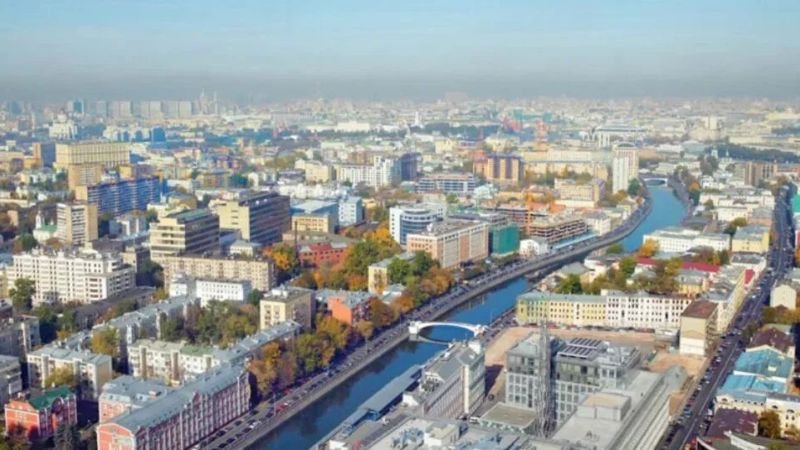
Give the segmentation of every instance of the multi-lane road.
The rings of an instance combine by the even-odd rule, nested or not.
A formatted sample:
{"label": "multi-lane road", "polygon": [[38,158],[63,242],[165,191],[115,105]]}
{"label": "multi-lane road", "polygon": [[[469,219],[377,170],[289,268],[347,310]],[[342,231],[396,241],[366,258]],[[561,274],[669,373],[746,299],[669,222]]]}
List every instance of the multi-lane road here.
{"label": "multi-lane road", "polygon": [[755,282],[728,333],[721,338],[718,346],[703,376],[690,396],[681,414],[669,427],[658,448],[673,450],[683,449],[694,439],[706,433],[710,420],[709,411],[718,388],[732,370],[736,360],[748,343],[749,336],[743,336],[742,332],[750,325],[760,325],[762,308],[768,303],[771,289],[793,265],[794,248],[791,215],[789,203],[792,192],[785,189],[777,196],[774,217],[775,237],[768,254],[768,268]]}
{"label": "multi-lane road", "polygon": [[313,376],[284,396],[273,401],[260,403],[248,414],[221,429],[201,444],[201,448],[218,449],[228,448],[241,449],[246,448],[331,391],[337,386],[404,341],[408,338],[407,326],[410,321],[416,320],[429,321],[439,318],[468,301],[514,279],[536,272],[543,273],[572,261],[581,259],[594,250],[605,247],[622,239],[635,230],[650,213],[653,201],[648,200],[628,218],[624,224],[608,234],[582,242],[535,260],[516,261],[470,280],[468,285],[461,285],[424,305],[373,337],[370,341],[356,348],[333,364],[328,371]]}

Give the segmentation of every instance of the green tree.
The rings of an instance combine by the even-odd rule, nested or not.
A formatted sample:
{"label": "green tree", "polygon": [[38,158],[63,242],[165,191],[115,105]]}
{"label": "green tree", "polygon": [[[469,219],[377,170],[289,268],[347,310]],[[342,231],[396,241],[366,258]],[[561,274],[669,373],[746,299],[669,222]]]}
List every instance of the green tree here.
{"label": "green tree", "polygon": [[172,318],[168,317],[163,317],[160,328],[160,339],[171,342],[179,341],[184,338],[184,319],[181,317]]}
{"label": "green tree", "polygon": [[765,410],[760,415],[758,421],[758,435],[772,439],[777,439],[781,437],[781,426],[780,417],[777,412],[770,410]]}
{"label": "green tree", "polygon": [[25,278],[19,278],[15,280],[13,288],[9,289],[9,296],[11,299],[14,310],[18,313],[26,313],[30,311],[32,307],[32,298],[35,293],[35,284],[33,280]]}
{"label": "green tree", "polygon": [[263,297],[263,293],[259,290],[258,289],[254,289],[248,294],[247,301],[248,303],[254,306],[259,306],[260,302]]}
{"label": "green tree", "polygon": [[51,305],[44,304],[36,307],[32,312],[39,320],[40,332],[40,336],[43,343],[46,344],[51,342],[56,339],[58,327],[58,317],[56,312]]}
{"label": "green tree", "polygon": [[107,355],[116,358],[119,356],[119,342],[118,333],[116,329],[109,327],[93,332],[90,342],[90,347],[93,353]]}
{"label": "green tree", "polygon": [[747,226],[747,219],[740,217],[736,218],[729,223],[724,230],[724,233],[731,234],[729,235],[734,235],[738,229],[738,228],[742,227]]}
{"label": "green tree", "polygon": [[22,251],[27,252],[31,250],[39,244],[32,234],[25,233],[19,236],[20,247]]}
{"label": "green tree", "polygon": [[80,450],[80,435],[77,426],[73,424],[68,424],[62,421],[58,425],[55,431],[54,438],[54,448],[57,450]]}
{"label": "green tree", "polygon": [[579,276],[575,274],[570,274],[561,281],[555,291],[562,294],[578,294],[582,293],[582,288],[581,281]]}
{"label": "green tree", "polygon": [[389,264],[387,268],[388,276],[391,283],[404,283],[408,276],[410,276],[413,272],[412,264],[410,262],[400,258],[394,258]]}
{"label": "green tree", "polygon": [[49,388],[65,385],[73,389],[77,388],[79,384],[79,380],[73,371],[71,367],[64,367],[54,369],[44,381],[44,387]]}
{"label": "green tree", "polygon": [[314,334],[307,333],[299,335],[295,342],[295,353],[297,357],[298,364],[304,373],[312,373],[318,369],[321,365],[320,356],[322,352],[322,347],[321,342]]}
{"label": "green tree", "polygon": [[638,196],[641,192],[641,186],[640,181],[636,178],[634,178],[630,180],[628,187],[627,192],[629,196],[634,197]]}
{"label": "green tree", "polygon": [[637,261],[633,257],[627,256],[620,260],[619,266],[620,272],[624,273],[626,277],[630,277],[635,271],[637,265]]}
{"label": "green tree", "polygon": [[615,243],[606,248],[606,253],[607,255],[620,254],[624,253],[624,248],[622,243]]}

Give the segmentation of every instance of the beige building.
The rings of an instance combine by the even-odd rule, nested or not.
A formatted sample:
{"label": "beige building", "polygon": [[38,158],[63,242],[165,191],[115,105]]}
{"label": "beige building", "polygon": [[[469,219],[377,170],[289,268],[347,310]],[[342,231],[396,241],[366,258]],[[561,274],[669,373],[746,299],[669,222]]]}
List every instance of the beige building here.
{"label": "beige building", "polygon": [[282,233],[290,229],[291,225],[289,197],[272,192],[256,192],[248,191],[239,194],[234,198],[211,202],[211,208],[219,217],[220,228],[238,230],[241,234],[242,239],[268,246],[281,241]]}
{"label": "beige building", "polygon": [[769,251],[769,228],[761,225],[751,225],[738,228],[731,241],[731,248],[732,252],[765,253]]}
{"label": "beige building", "polygon": [[772,290],[770,298],[770,307],[774,308],[781,306],[791,310],[796,309],[797,301],[797,293],[795,289],[789,285],[785,284],[781,284]]}
{"label": "beige building", "polygon": [[46,381],[54,371],[61,369],[68,369],[76,376],[82,386],[81,398],[95,400],[100,396],[102,386],[113,378],[112,360],[110,356],[97,354],[84,350],[75,350],[57,347],[51,345],[29,353],[26,357],[28,368],[28,378],[30,387],[46,388]]}
{"label": "beige building", "polygon": [[446,221],[431,224],[425,232],[406,235],[406,247],[409,252],[423,251],[439,262],[441,267],[445,269],[455,268],[464,263],[487,258],[489,246],[489,225],[484,222],[480,222],[457,220],[444,220]]}
{"label": "beige building", "polygon": [[511,154],[488,154],[485,158],[475,161],[473,165],[473,172],[477,175],[482,177],[487,181],[500,184],[515,185],[520,182],[524,173],[524,168],[522,160],[519,156]]}
{"label": "beige building", "polygon": [[67,244],[81,246],[98,238],[98,214],[97,205],[84,202],[76,202],[74,203],[59,203],[57,206],[57,229],[56,236]]}
{"label": "beige building", "polygon": [[402,259],[408,261],[414,257],[414,253],[410,252],[406,252],[399,255],[390,257],[368,266],[368,292],[375,294],[382,294],[385,288],[391,284],[389,280],[388,267],[394,259]]}
{"label": "beige building", "polygon": [[717,324],[716,325],[717,310],[717,304],[706,301],[695,301],[688,306],[681,315],[680,324],[680,339],[679,350],[681,354],[693,355],[704,357],[712,351],[711,347],[716,336]]}
{"label": "beige building", "polygon": [[334,233],[337,220],[332,214],[304,214],[294,214],[292,217],[292,230],[298,232]]}
{"label": "beige building", "polygon": [[557,203],[570,207],[579,208],[593,208],[600,200],[606,184],[602,180],[596,179],[591,180],[588,182],[580,182],[570,179],[562,179],[556,178],[554,189],[558,192],[559,196]]}
{"label": "beige building", "polygon": [[79,186],[87,186],[96,184],[100,182],[104,173],[102,164],[92,163],[87,164],[72,164],[67,167],[68,188],[73,192]]}
{"label": "beige building", "polygon": [[326,183],[335,179],[335,171],[333,166],[317,161],[298,160],[294,167],[305,172],[305,181],[308,182]]}
{"label": "beige building", "polygon": [[313,328],[314,319],[316,311],[316,301],[311,290],[292,287],[284,287],[274,289],[260,301],[260,329],[267,329],[282,322],[289,320],[293,320],[299,324],[305,330],[309,330]]}
{"label": "beige building", "polygon": [[219,252],[219,218],[207,209],[198,209],[174,213],[160,219],[151,225],[149,234],[151,259],[159,263],[164,257],[169,256],[189,254],[199,255],[208,254],[215,254]]}
{"label": "beige building", "polygon": [[65,169],[72,165],[81,164],[100,164],[106,168],[114,168],[119,165],[130,163],[130,149],[128,143],[110,142],[81,142],[83,143],[56,144],[56,151],[54,167],[58,168]]}
{"label": "beige building", "polygon": [[224,279],[234,281],[249,280],[252,284],[251,288],[266,292],[272,288],[273,278],[273,263],[267,259],[242,259],[215,257],[187,256],[168,256],[163,258],[160,263],[164,269],[165,285],[169,285],[176,275],[182,274],[199,279]]}

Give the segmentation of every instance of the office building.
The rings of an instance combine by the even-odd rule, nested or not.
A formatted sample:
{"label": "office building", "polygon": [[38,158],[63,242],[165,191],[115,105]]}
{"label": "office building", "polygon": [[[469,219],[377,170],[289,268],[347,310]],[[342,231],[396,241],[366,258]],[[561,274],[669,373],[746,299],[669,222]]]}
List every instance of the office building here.
{"label": "office building", "polygon": [[365,219],[365,216],[363,200],[359,197],[349,196],[340,200],[338,206],[338,221],[340,226],[349,226],[362,223]]}
{"label": "office building", "polygon": [[107,213],[113,215],[119,215],[136,210],[145,211],[149,203],[156,203],[160,196],[161,183],[157,177],[143,177],[145,178],[123,180],[76,187],[75,192],[76,200],[97,204],[98,214],[103,215]]}
{"label": "office building", "polygon": [[161,262],[166,256],[199,255],[211,255],[218,254],[220,250],[220,219],[208,209],[199,209],[179,212],[162,217],[151,225],[149,236],[149,244],[152,261]]}
{"label": "office building", "polygon": [[182,449],[191,447],[249,410],[251,394],[247,371],[243,367],[228,366],[219,368],[197,377],[192,383],[168,393],[154,400],[100,424],[97,428],[97,450],[121,450]]}
{"label": "office building", "polygon": [[390,214],[389,227],[391,235],[395,241],[404,246],[406,243],[406,238],[407,234],[422,232],[433,222],[443,219],[446,213],[446,209],[445,205],[421,204],[420,205],[400,206],[395,206],[390,208]]}
{"label": "office building", "polygon": [[501,225],[493,225],[490,229],[490,251],[492,255],[500,257],[510,255],[519,251],[520,245],[520,233],[518,225],[513,223],[509,223]]}
{"label": "office building", "polygon": [[509,154],[503,154],[493,153],[473,162],[473,171],[475,174],[489,182],[504,185],[517,185],[521,180],[524,173],[524,165],[520,156]]}
{"label": "office building", "polygon": [[26,399],[12,399],[4,406],[5,426],[7,430],[21,429],[26,437],[31,440],[45,440],[55,435],[57,428],[61,425],[77,425],[77,398],[66,386],[62,386],[44,391],[39,395]]}
{"label": "office building", "polygon": [[425,251],[445,269],[457,268],[464,263],[486,259],[489,255],[489,225],[484,222],[467,221],[450,219],[442,222],[430,224],[425,231],[406,235],[406,247],[409,252]]}
{"label": "office building", "polygon": [[282,234],[291,228],[289,198],[273,192],[257,192],[247,191],[238,194],[237,198],[223,200],[218,202],[212,202],[212,209],[219,217],[220,228],[238,230],[241,234],[241,238],[246,240],[264,245],[270,245],[281,241]]}
{"label": "office building", "polygon": [[112,360],[110,356],[97,354],[84,350],[76,350],[50,345],[28,353],[26,359],[28,370],[28,377],[29,385],[46,389],[46,383],[51,374],[57,370],[70,370],[75,376],[81,385],[81,398],[86,399],[97,400],[102,386],[113,378]]}
{"label": "office building", "polygon": [[56,144],[54,167],[61,169],[67,169],[70,165],[83,164],[100,164],[107,169],[112,169],[121,164],[126,164],[130,162],[130,151],[129,144],[125,143],[105,142],[84,142],[80,143],[63,143]]}
{"label": "office building", "polygon": [[469,417],[475,414],[485,397],[485,378],[486,374],[485,359],[485,352],[480,341],[474,340],[467,343],[462,342],[454,344],[448,349],[438,354],[423,367],[421,379],[417,389],[403,395],[403,403],[415,408],[419,415],[430,417],[455,419],[465,416]]}
{"label": "office building", "polygon": [[266,329],[286,321],[291,320],[295,321],[305,330],[309,330],[313,328],[316,311],[316,301],[313,291],[301,288],[282,286],[282,287],[274,289],[262,298],[259,305],[260,311],[260,329]]}
{"label": "office building", "polygon": [[245,281],[251,281],[251,289],[257,289],[262,292],[269,291],[272,287],[274,266],[271,260],[265,259],[233,258],[189,256],[169,256],[162,259],[161,265],[164,269],[165,285],[169,285],[178,275],[184,275],[198,279]]}
{"label": "office building", "polygon": [[613,192],[623,191],[627,191],[631,180],[638,177],[639,165],[638,151],[634,148],[624,146],[620,146],[614,149],[612,164],[612,188]]}
{"label": "office building", "polygon": [[477,178],[472,174],[450,173],[439,173],[425,176],[419,179],[417,183],[417,191],[425,193],[430,192],[435,192],[450,193],[460,195],[471,195],[474,191],[477,185]]}
{"label": "office building", "polygon": [[551,427],[555,418],[555,400],[554,396],[555,386],[554,367],[555,355],[563,344],[560,340],[551,338],[546,334],[532,334],[510,349],[506,355],[505,396],[505,405],[530,411],[535,418],[530,431],[538,431],[542,434]]}
{"label": "office building", "polygon": [[593,393],[605,388],[622,388],[626,386],[629,373],[641,362],[641,353],[635,347],[613,346],[607,342],[588,338],[574,338],[567,341],[565,346],[561,347],[555,357],[554,371],[555,379],[555,390],[554,395],[557,421],[559,425],[564,424],[575,411],[580,403],[587,394]]}
{"label": "office building", "polygon": [[99,221],[97,205],[84,202],[76,202],[72,203],[59,203],[57,206],[57,229],[56,236],[61,240],[70,245],[81,246],[86,244],[98,238],[98,225]]}
{"label": "office building", "polygon": [[579,182],[575,180],[556,178],[554,190],[558,192],[558,203],[573,208],[594,208],[600,200],[605,190],[605,181],[598,179],[593,179],[587,182]]}
{"label": "office building", "polygon": [[140,213],[128,213],[114,217],[109,223],[109,234],[110,234],[119,238],[127,238],[146,235],[148,230],[148,224],[145,215]]}
{"label": "office building", "polygon": [[400,177],[399,181],[411,181],[416,180],[419,174],[419,166],[421,159],[420,153],[414,152],[406,152],[399,157],[397,163],[399,166]]}
{"label": "office building", "polygon": [[84,303],[92,303],[121,294],[133,288],[135,275],[134,269],[124,264],[121,257],[117,254],[102,253],[87,249],[68,249],[56,252],[36,249],[30,252],[14,255],[14,263],[10,269],[10,282],[20,278],[32,279],[35,284],[34,305],[45,303],[67,303],[71,302]]}
{"label": "office building", "polygon": [[291,220],[291,226],[292,230],[301,233],[309,232],[322,233],[334,233],[338,222],[338,216],[329,213],[317,214],[305,214],[301,213],[292,215]]}
{"label": "office building", "polygon": [[52,167],[56,157],[56,148],[55,143],[51,142],[46,143],[38,142],[34,142],[32,146],[33,157],[38,161],[41,167]]}

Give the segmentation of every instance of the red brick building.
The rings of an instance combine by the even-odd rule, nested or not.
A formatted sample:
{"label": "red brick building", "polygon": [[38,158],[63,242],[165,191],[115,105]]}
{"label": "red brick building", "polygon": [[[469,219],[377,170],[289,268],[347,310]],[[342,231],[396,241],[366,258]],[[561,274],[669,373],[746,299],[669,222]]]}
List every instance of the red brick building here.
{"label": "red brick building", "polygon": [[314,243],[300,246],[298,250],[298,259],[303,267],[318,267],[326,263],[334,266],[344,262],[350,246],[345,243],[333,243],[325,242],[323,243]]}
{"label": "red brick building", "polygon": [[77,424],[77,398],[66,386],[56,388],[45,391],[39,396],[28,399],[12,399],[5,406],[5,422],[7,431],[17,428],[22,428],[30,439],[45,439],[54,435],[56,429],[60,423],[71,424]]}
{"label": "red brick building", "polygon": [[367,318],[369,310],[369,300],[372,296],[356,292],[340,291],[327,294],[327,307],[333,318],[342,322],[350,326],[354,326],[358,321]]}

